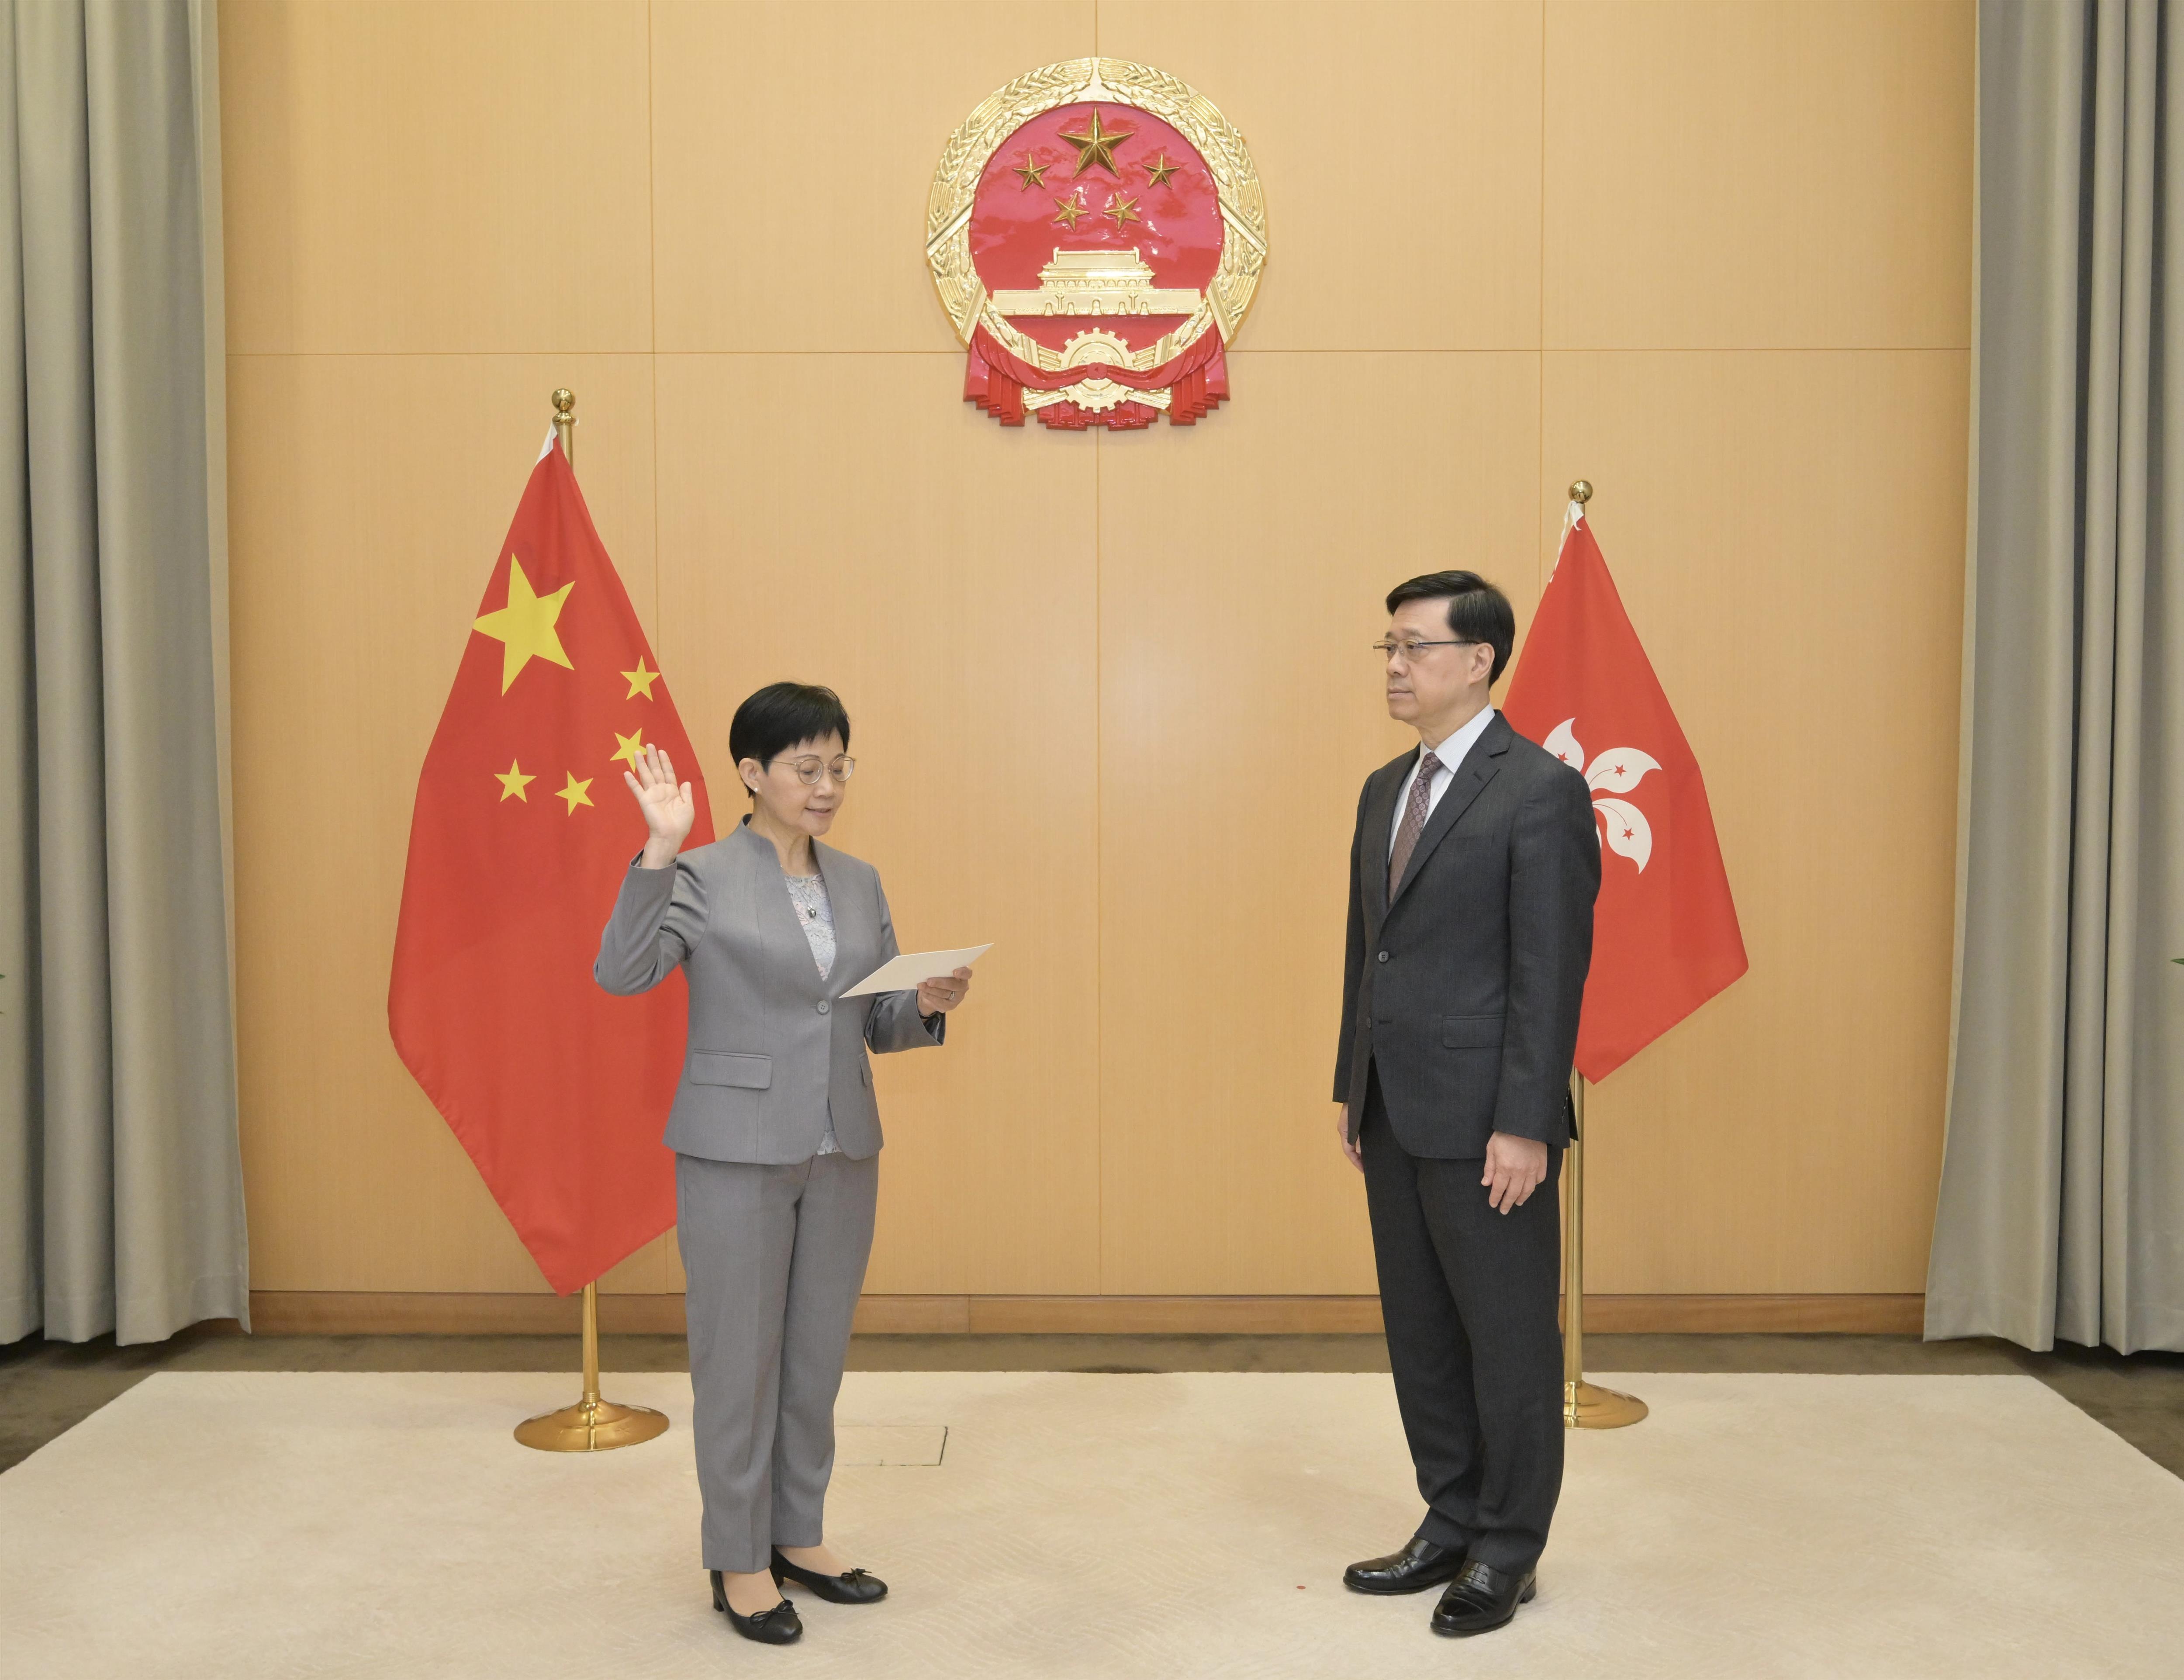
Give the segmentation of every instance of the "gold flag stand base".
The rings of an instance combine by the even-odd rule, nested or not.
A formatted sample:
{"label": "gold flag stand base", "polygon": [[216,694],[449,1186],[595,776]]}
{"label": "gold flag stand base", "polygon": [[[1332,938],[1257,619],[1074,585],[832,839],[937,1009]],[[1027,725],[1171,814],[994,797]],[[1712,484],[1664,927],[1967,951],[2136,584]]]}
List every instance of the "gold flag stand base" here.
{"label": "gold flag stand base", "polygon": [[599,1385],[596,1283],[587,1285],[583,1292],[583,1392],[577,1404],[528,1419],[513,1431],[517,1442],[530,1448],[553,1452],[597,1452],[642,1443],[664,1433],[670,1426],[666,1415],[649,1408],[621,1405],[600,1398]]}
{"label": "gold flag stand base", "polygon": [[[1584,1145],[1582,1140],[1585,1080],[1574,1070],[1571,1075],[1572,1111],[1578,1124],[1565,1153],[1563,1172],[1567,1195],[1568,1222],[1564,1278],[1564,1382],[1563,1386],[1563,1418],[1566,1428],[1611,1429],[1634,1425],[1648,1416],[1647,1404],[1635,1397],[1586,1381],[1584,1374],[1583,1325]],[[1580,486],[1572,486],[1574,499]]]}
{"label": "gold flag stand base", "polygon": [[1646,1404],[1635,1397],[1581,1380],[1563,1384],[1563,1419],[1566,1427],[1599,1429],[1624,1427],[1640,1421],[1649,1415]]}
{"label": "gold flag stand base", "polygon": [[514,1432],[518,1443],[541,1450],[560,1452],[594,1452],[636,1444],[655,1438],[666,1431],[670,1420],[661,1413],[648,1408],[627,1406],[594,1398],[532,1418],[518,1426]]}

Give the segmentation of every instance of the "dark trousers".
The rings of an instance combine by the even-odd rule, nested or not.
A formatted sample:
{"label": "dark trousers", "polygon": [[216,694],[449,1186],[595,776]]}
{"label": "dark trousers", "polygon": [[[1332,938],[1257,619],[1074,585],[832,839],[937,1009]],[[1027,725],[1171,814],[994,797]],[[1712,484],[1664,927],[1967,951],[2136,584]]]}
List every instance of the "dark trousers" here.
{"label": "dark trousers", "polygon": [[1482,1160],[1420,1158],[1406,1153],[1390,1128],[1376,1074],[1370,1074],[1359,1136],[1382,1305],[1400,1413],[1428,1511],[1417,1535],[1504,1571],[1529,1571],[1543,1551],[1563,1477],[1562,1341],[1558,1323],[1560,1221],[1557,1189],[1562,1152],[1551,1149],[1547,1177],[1524,1204],[1504,1215],[1490,1207]]}

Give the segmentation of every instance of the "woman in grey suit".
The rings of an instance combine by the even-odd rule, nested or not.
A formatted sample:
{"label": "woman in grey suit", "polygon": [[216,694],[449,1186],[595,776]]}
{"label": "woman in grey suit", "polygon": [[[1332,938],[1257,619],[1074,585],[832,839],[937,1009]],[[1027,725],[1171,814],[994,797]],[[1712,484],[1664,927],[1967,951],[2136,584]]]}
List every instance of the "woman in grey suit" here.
{"label": "woman in grey suit", "polygon": [[872,1237],[881,1137],[868,1054],[937,1046],[972,977],[963,968],[910,991],[844,999],[839,993],[899,953],[885,899],[872,867],[822,844],[854,773],[847,712],[829,689],[783,682],[753,694],[732,720],[729,745],[754,807],[723,840],[677,855],[695,818],[691,790],[657,746],[646,748],[624,777],[644,815],[650,836],[623,883],[594,970],[599,984],[618,995],[640,993],[682,966],[690,996],[687,1057],[665,1139],[677,1153],[678,1238],[684,1263],[704,1551],[716,1605],[745,1638],[788,1644],[803,1631],[783,1578],[838,1604],[877,1603],[886,1585],[827,1548],[822,1510],[834,1453],[833,1412]]}

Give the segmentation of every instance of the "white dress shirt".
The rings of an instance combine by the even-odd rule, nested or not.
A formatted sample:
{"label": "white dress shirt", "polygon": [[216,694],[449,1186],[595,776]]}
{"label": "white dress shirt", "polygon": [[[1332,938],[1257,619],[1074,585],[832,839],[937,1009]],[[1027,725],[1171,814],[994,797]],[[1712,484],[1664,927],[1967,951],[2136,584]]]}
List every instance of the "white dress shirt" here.
{"label": "white dress shirt", "polygon": [[[1440,764],[1428,794],[1428,820],[1453,779],[1454,774],[1496,715],[1496,709],[1489,705],[1441,742],[1431,748]],[[1391,858],[1423,756],[1423,751],[1399,787],[1389,836],[1389,853]]]}

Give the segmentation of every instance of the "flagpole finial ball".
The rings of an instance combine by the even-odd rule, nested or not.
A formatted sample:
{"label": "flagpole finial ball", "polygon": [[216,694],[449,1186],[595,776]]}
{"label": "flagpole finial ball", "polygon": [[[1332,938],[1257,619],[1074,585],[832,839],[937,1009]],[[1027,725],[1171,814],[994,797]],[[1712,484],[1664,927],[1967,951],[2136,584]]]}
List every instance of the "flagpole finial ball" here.
{"label": "flagpole finial ball", "polygon": [[568,416],[572,410],[575,399],[573,391],[562,388],[554,389],[551,394],[551,403],[557,414],[563,416]]}
{"label": "flagpole finial ball", "polygon": [[1594,491],[1589,481],[1580,479],[1571,484],[1568,494],[1570,500],[1581,505],[1588,502]]}

